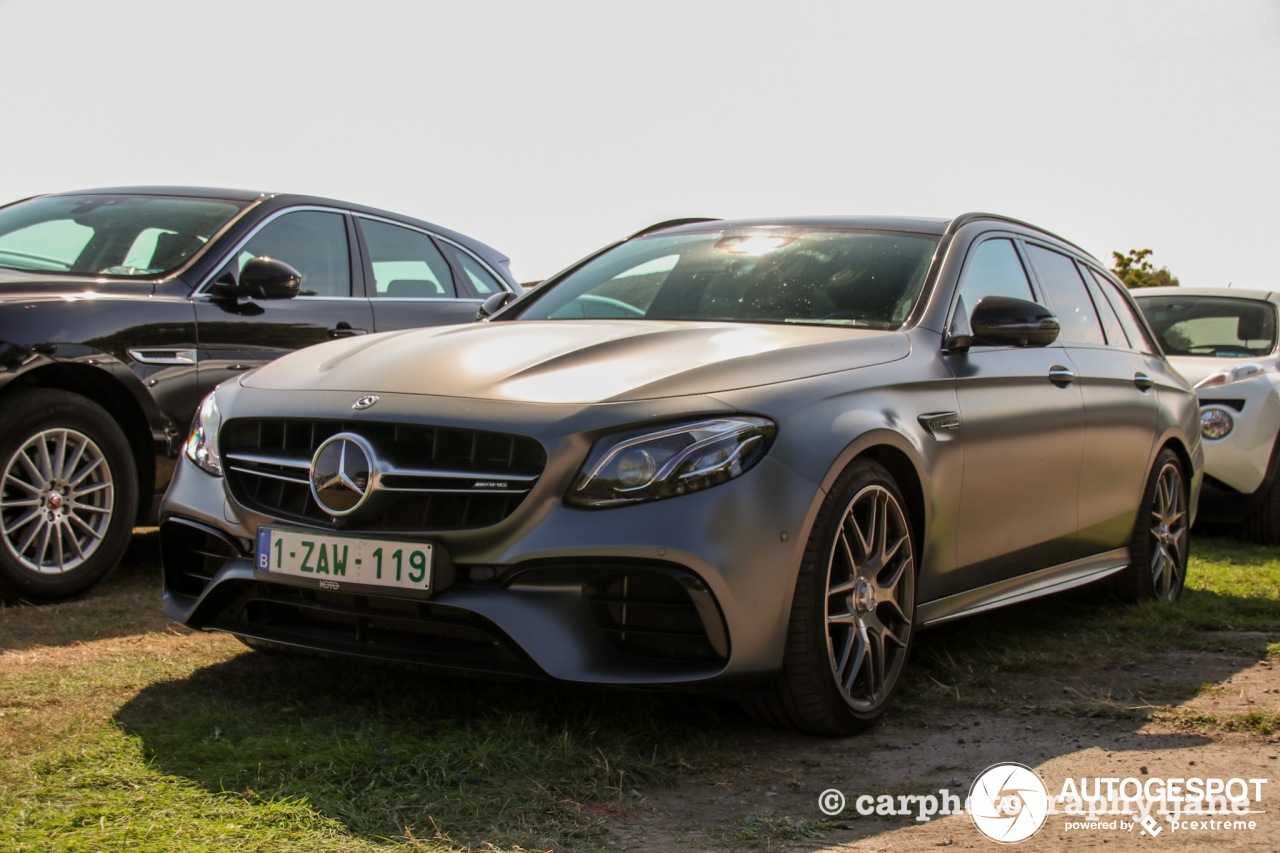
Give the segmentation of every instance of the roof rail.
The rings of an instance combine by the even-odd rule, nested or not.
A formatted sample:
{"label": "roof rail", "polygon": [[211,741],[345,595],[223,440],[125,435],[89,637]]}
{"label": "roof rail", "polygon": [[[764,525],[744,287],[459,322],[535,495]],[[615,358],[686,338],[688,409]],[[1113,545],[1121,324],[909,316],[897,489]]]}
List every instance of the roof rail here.
{"label": "roof rail", "polygon": [[721,221],[717,217],[688,217],[668,220],[653,224],[642,229],[632,234],[627,238],[628,240],[677,226],[702,222],[708,222]]}
{"label": "roof rail", "polygon": [[958,216],[950,222],[947,230],[949,234],[955,233],[960,227],[976,220],[992,220],[1021,226],[1042,233],[1076,249],[1089,257],[1094,257],[1086,249],[1071,241],[1042,227],[1012,217],[999,214],[983,212],[968,212]]}

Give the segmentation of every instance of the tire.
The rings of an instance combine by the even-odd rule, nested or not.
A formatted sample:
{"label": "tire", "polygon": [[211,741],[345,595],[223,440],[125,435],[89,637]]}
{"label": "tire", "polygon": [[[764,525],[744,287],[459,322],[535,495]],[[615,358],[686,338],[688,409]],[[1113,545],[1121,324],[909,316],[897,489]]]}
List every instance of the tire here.
{"label": "tire", "polygon": [[1115,576],[1114,589],[1120,597],[1132,601],[1152,599],[1172,604],[1180,596],[1185,584],[1189,539],[1188,486],[1182,464],[1174,452],[1166,447],[1158,456],[1149,478],[1130,542],[1131,565]]}
{"label": "tire", "polygon": [[900,491],[889,472],[875,461],[857,460],[839,477],[822,506],[805,551],[795,590],[782,670],[776,680],[743,700],[744,709],[760,722],[826,736],[850,735],[876,722],[886,711],[898,688],[914,634],[916,566],[916,537]]}
{"label": "tire", "polygon": [[83,593],[107,577],[120,560],[129,542],[137,511],[137,475],[129,445],[120,427],[100,406],[74,393],[53,389],[22,390],[6,398],[0,417],[0,600],[46,602],[69,598]]}

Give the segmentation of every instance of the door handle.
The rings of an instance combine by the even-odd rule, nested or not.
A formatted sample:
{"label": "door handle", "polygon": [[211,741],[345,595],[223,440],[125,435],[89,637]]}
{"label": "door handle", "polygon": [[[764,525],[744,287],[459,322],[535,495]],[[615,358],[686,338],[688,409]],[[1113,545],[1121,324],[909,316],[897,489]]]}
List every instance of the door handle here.
{"label": "door handle", "polygon": [[333,339],[350,337],[367,334],[367,330],[354,328],[345,321],[341,321],[333,328],[328,330],[328,337]]}
{"label": "door handle", "polygon": [[1050,368],[1048,377],[1050,382],[1059,387],[1067,387],[1075,380],[1075,374],[1069,368],[1059,365],[1055,365]]}
{"label": "door handle", "polygon": [[1144,392],[1152,388],[1155,384],[1153,379],[1144,373],[1140,372],[1135,374],[1133,381],[1136,387]]}

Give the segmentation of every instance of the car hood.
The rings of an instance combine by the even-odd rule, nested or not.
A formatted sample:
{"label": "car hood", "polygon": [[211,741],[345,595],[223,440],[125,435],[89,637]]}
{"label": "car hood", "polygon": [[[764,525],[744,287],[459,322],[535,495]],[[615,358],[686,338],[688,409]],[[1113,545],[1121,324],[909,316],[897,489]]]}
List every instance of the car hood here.
{"label": "car hood", "polygon": [[900,332],[858,330],[842,327],[723,324],[641,321],[517,321],[406,331],[338,341],[288,355],[242,378],[244,386],[274,391],[308,388],[359,393],[403,393],[509,401],[578,404],[628,401],[712,393],[781,382],[902,359],[910,352],[909,338]]}

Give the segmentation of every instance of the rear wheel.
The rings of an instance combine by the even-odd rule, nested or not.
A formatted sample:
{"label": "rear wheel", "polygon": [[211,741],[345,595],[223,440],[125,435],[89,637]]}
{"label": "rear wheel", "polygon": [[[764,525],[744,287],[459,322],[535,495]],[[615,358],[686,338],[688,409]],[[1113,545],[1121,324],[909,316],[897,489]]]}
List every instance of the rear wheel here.
{"label": "rear wheel", "polygon": [[121,429],[100,406],[76,394],[54,389],[35,389],[18,392],[7,398],[0,419],[0,599],[48,601],[79,595],[106,577],[114,568],[128,544],[137,508],[137,481],[129,447]]}
{"label": "rear wheel", "polygon": [[850,734],[872,724],[882,716],[897,691],[913,637],[916,569],[913,532],[901,493],[889,472],[873,460],[858,460],[841,475],[820,510],[797,580],[782,671],[774,682],[743,701],[748,713],[767,723],[824,735]]}
{"label": "rear wheel", "polygon": [[1147,485],[1130,545],[1131,563],[1124,571],[1115,576],[1115,588],[1122,597],[1133,600],[1149,598],[1171,603],[1179,597],[1185,584],[1189,538],[1188,488],[1181,462],[1173,451],[1166,448],[1158,456]]}

